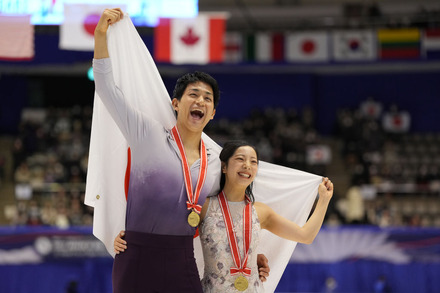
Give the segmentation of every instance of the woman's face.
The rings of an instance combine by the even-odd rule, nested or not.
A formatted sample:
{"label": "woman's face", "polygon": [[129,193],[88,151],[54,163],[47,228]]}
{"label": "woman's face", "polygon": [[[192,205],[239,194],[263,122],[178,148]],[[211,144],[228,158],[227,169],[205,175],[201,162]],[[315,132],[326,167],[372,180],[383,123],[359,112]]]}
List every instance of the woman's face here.
{"label": "woman's face", "polygon": [[254,149],[250,146],[243,146],[239,147],[229,159],[227,165],[225,164],[222,168],[222,172],[225,173],[226,180],[225,183],[228,184],[232,184],[241,186],[245,188],[251,184],[255,177],[257,173],[258,169],[258,160],[257,155]]}

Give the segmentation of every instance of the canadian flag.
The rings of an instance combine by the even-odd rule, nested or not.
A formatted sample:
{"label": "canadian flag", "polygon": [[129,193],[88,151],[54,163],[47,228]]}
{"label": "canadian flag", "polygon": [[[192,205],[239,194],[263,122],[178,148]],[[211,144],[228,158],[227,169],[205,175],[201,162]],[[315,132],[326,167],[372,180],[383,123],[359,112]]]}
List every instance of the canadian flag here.
{"label": "canadian flag", "polygon": [[223,41],[225,29],[225,20],[228,14],[222,13],[210,13],[204,14],[200,13],[196,18],[187,18],[159,19],[159,25],[155,28],[154,47],[154,55],[157,62],[168,62],[176,64],[203,64],[221,62],[223,61]]}
{"label": "canadian flag", "polygon": [[[94,31],[102,13],[109,6],[107,5],[79,4],[64,4],[64,20],[60,28],[60,35],[59,48],[65,50],[88,51],[93,51],[94,47]],[[119,7],[125,12],[125,5],[118,5],[114,7]]]}

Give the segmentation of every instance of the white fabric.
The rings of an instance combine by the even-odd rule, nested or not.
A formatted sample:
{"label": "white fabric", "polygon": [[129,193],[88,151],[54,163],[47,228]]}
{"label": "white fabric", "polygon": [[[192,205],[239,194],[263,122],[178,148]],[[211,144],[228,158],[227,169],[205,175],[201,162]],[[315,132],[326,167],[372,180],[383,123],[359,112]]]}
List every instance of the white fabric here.
{"label": "white fabric", "polygon": [[[126,202],[124,192],[124,178],[128,145],[99,98],[95,93],[85,203],[94,207],[94,221],[93,234],[104,243],[109,253],[114,257],[113,246],[113,241],[120,230],[124,230]],[[170,128],[176,123],[169,96],[152,58],[128,16],[118,23],[110,27],[108,34],[108,43],[110,56],[117,86],[124,92],[125,97],[139,109]],[[256,200],[266,203],[277,212],[300,225],[305,223],[317,194],[317,189],[322,177],[300,171],[271,164],[261,161],[255,184],[255,192]],[[297,243],[284,240],[266,231],[262,231],[260,250],[268,257],[271,270],[270,276],[265,286],[267,292],[274,291]],[[199,238],[195,242],[196,257],[200,274],[203,274],[203,259]],[[203,140],[218,153],[222,150],[216,143],[203,133]]]}

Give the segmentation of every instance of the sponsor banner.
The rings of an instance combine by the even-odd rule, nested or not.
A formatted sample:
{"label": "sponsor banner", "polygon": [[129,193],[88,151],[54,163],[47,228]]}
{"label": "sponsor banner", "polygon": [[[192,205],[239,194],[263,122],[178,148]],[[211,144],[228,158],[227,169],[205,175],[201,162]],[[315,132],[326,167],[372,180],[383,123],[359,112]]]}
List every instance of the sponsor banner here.
{"label": "sponsor banner", "polygon": [[15,264],[40,263],[48,260],[84,258],[94,258],[111,257],[108,253],[103,243],[93,236],[91,227],[64,230],[55,228],[43,227],[23,227],[19,228],[4,228],[0,229],[0,265],[5,264]]}
{"label": "sponsor banner", "polygon": [[420,228],[409,227],[393,228],[366,227],[360,228],[349,227],[345,228],[323,228],[319,233],[312,244],[308,245],[298,245],[290,261],[292,263],[333,263],[354,260],[370,260],[379,261],[396,264],[407,264],[415,262],[420,262],[425,263],[431,262],[440,263],[440,229]]}

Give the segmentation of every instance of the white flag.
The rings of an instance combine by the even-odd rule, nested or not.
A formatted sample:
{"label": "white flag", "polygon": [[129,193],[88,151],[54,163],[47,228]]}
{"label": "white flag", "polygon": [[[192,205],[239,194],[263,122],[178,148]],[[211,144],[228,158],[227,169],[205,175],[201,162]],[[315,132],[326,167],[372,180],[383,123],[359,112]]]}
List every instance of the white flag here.
{"label": "white flag", "polygon": [[334,60],[339,61],[371,60],[375,60],[377,55],[377,45],[375,32],[372,30],[358,30],[356,31],[337,31],[333,32],[332,37],[333,56]]}
{"label": "white flag", "polygon": [[391,133],[405,133],[409,131],[411,122],[411,118],[408,112],[404,111],[400,111],[402,112],[389,112],[384,114],[382,122],[382,125],[385,131]]}
{"label": "white flag", "polygon": [[332,153],[330,147],[327,145],[308,145],[306,149],[306,160],[308,164],[313,165],[321,165],[319,164],[325,165],[330,164],[332,159]]}
{"label": "white flag", "polygon": [[[60,35],[59,48],[65,50],[88,51],[93,51],[94,47],[94,31],[97,24],[104,9],[108,8],[108,5],[78,4],[64,4],[64,20],[60,28]],[[115,7],[120,7],[125,12],[125,6],[112,4]]]}
{"label": "white flag", "polygon": [[328,61],[329,57],[328,35],[327,32],[302,32],[298,33],[288,33],[286,40],[286,60],[292,62],[324,62]]}

